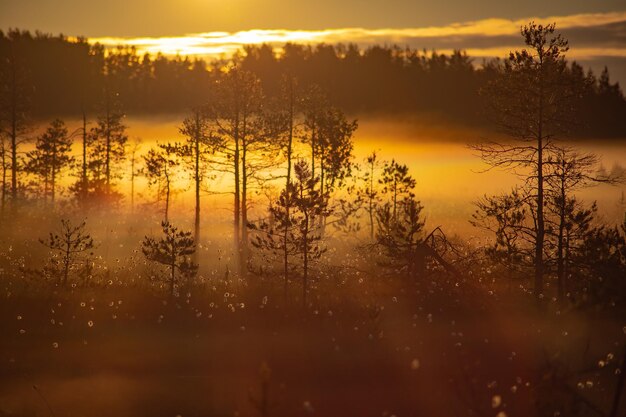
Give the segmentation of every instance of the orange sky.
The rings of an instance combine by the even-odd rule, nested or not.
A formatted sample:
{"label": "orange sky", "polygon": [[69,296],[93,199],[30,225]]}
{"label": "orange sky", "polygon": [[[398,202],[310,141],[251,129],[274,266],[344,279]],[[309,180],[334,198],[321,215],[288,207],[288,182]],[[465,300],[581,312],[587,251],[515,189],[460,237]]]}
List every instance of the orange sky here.
{"label": "orange sky", "polygon": [[[228,55],[239,49],[242,45],[267,43],[280,46],[288,42],[313,44],[320,43],[393,44],[417,46],[423,44],[444,52],[460,48],[467,49],[470,55],[479,57],[492,56],[502,56],[519,45],[519,27],[531,20],[551,22],[558,22],[559,30],[572,32],[597,30],[598,27],[617,25],[626,22],[626,11],[620,12],[541,17],[531,16],[515,20],[495,18],[437,26],[406,28],[390,28],[380,29],[350,28],[315,30],[259,29],[244,30],[235,32],[207,32],[175,36],[149,37],[98,37],[89,39],[93,43],[97,42],[109,46],[113,46],[122,44],[135,46],[139,52],[207,56]],[[616,44],[610,39],[596,39],[588,42],[581,42],[571,51],[570,56],[575,59],[591,59],[599,57],[626,57],[626,44]]]}
{"label": "orange sky", "polygon": [[112,36],[119,37],[167,36],[214,31],[235,32],[252,29],[265,29],[316,30],[330,28],[363,27],[368,29],[385,28],[405,28],[443,26],[456,22],[465,22],[496,18],[514,20],[534,16],[542,17],[626,11],[626,3],[622,0],[603,0],[583,1],[561,0],[527,0],[514,2],[497,0],[366,0],[326,0],[304,1],[282,0],[37,0],[0,0],[0,28],[17,27],[92,37]]}

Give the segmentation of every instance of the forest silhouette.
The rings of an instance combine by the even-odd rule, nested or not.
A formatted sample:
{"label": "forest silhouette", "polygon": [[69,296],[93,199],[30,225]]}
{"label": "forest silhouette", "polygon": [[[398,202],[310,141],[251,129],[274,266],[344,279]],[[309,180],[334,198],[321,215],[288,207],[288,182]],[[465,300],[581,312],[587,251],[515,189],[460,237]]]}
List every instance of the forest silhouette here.
{"label": "forest silhouette", "polygon": [[[117,93],[125,111],[134,114],[185,112],[190,108],[204,103],[208,92],[224,66],[235,66],[258,75],[267,96],[275,96],[280,92],[281,79],[286,76],[295,77],[304,85],[317,85],[327,91],[332,102],[348,113],[410,114],[417,113],[438,114],[450,122],[466,125],[488,127],[489,116],[483,111],[486,103],[479,93],[497,74],[501,59],[476,60],[460,50],[448,55],[430,51],[381,45],[361,49],[356,44],[318,45],[284,44],[281,49],[266,45],[246,45],[233,57],[209,61],[181,56],[139,55],[133,47],[120,46],[106,50],[102,45],[88,43],[87,39],[14,29],[0,33],[0,56],[4,60],[14,59],[31,91],[31,110],[36,117],[81,115],[82,109],[91,112],[96,109],[105,87]],[[622,116],[626,108],[626,102],[619,84],[611,81],[608,68],[598,75],[571,61],[563,77],[582,86],[577,118],[579,125],[575,135],[589,137],[623,137],[626,133],[626,122]]]}

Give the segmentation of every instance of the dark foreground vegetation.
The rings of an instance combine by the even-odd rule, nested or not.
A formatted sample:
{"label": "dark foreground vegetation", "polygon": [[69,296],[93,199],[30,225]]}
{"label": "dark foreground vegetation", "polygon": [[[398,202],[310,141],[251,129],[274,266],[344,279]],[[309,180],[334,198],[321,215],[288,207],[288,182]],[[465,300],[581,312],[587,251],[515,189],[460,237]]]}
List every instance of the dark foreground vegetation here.
{"label": "dark foreground vegetation", "polygon": [[[578,190],[598,184],[616,185],[624,181],[623,168],[602,169],[597,156],[567,145],[563,140],[575,134],[585,88],[597,89],[597,81],[570,83],[574,68],[564,60],[567,43],[553,27],[530,24],[521,30],[526,46],[501,63],[481,91],[492,127],[502,133],[501,140],[471,145],[488,168],[513,171],[521,181],[509,193],[481,198],[470,221],[486,236],[479,241],[445,234],[445,226],[431,227],[424,219],[414,176],[400,158],[384,161],[374,152],[360,162],[353,157],[353,137],[358,127],[330,97],[325,87],[288,73],[275,87],[249,69],[246,59],[226,71],[208,73],[204,98],[180,125],[180,139],[154,144],[128,143],[123,107],[116,71],[97,72],[107,88],[98,90],[98,117],[91,121],[84,112],[82,127],[72,133],[60,119],[43,128],[25,152],[32,131],[29,90],[15,72],[2,93],[2,203],[0,216],[0,415],[21,416],[309,416],[622,416],[626,411],[626,219],[611,225],[598,215],[596,204],[579,199]],[[233,217],[228,220],[206,201],[227,194]],[[193,214],[172,206],[172,196],[185,190],[192,198]],[[55,40],[69,50],[82,45],[90,59],[104,58],[85,44]],[[231,179],[222,191],[210,187],[218,174]],[[104,61],[134,56],[115,52]],[[139,202],[138,179],[145,185]],[[84,86],[101,86],[86,78]],[[8,38],[29,39],[14,33]]]}

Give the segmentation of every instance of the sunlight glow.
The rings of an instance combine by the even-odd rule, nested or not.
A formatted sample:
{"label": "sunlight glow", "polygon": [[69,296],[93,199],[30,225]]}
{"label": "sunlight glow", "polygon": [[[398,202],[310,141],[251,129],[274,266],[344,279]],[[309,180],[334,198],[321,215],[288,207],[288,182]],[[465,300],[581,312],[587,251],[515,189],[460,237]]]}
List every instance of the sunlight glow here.
{"label": "sunlight glow", "polygon": [[[286,43],[296,43],[312,45],[323,43],[353,43],[363,46],[375,44],[397,44],[401,46],[422,47],[430,48],[429,40],[448,41],[459,44],[468,41],[467,47],[462,47],[475,56],[500,56],[514,48],[507,46],[477,48],[472,46],[467,38],[483,38],[509,36],[517,36],[520,27],[532,20],[540,22],[558,22],[559,29],[578,28],[586,28],[622,22],[626,22],[626,12],[613,12],[611,13],[583,14],[542,18],[535,17],[513,20],[495,18],[430,27],[418,28],[385,28],[379,29],[347,28],[316,30],[257,29],[235,32],[208,32],[175,37],[156,37],[124,38],[106,37],[89,39],[89,43],[99,43],[108,48],[120,45],[135,47],[139,53],[209,57],[230,56],[246,45],[268,44],[274,46],[281,46]],[[576,58],[583,58],[599,56],[626,56],[626,45],[599,45],[592,47],[577,48]]]}

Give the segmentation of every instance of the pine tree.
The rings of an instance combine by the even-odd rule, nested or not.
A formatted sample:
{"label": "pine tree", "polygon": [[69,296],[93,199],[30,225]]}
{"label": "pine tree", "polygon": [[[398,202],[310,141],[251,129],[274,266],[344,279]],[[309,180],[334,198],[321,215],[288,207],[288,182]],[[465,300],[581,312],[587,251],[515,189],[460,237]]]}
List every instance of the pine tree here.
{"label": "pine tree", "polygon": [[394,212],[393,204],[388,202],[377,209],[376,216],[378,230],[375,241],[386,251],[388,257],[394,261],[398,267],[406,267],[408,276],[413,278],[425,265],[425,259],[428,254],[424,250],[423,242],[424,236],[423,231],[425,223],[421,214],[424,206],[412,196],[408,196],[403,199],[398,212]]}
{"label": "pine tree", "polygon": [[390,199],[391,212],[393,220],[397,220],[397,215],[400,205],[414,197],[413,191],[416,185],[416,181],[408,172],[408,166],[397,163],[394,159],[384,164],[379,184],[383,185],[380,193]]}
{"label": "pine tree", "polygon": [[163,235],[160,239],[152,238],[146,236],[142,244],[142,251],[146,259],[167,266],[170,271],[168,280],[169,286],[169,296],[173,297],[176,289],[179,285],[179,275],[189,280],[193,278],[197,273],[198,265],[191,261],[191,256],[196,252],[196,246],[191,232],[180,231],[168,222],[164,220],[161,224]]}
{"label": "pine tree", "polygon": [[102,113],[98,116],[96,126],[91,129],[89,141],[89,168],[91,175],[90,193],[97,198],[102,198],[108,202],[113,202],[121,197],[115,190],[115,180],[121,176],[118,170],[125,157],[125,146],[128,139],[126,132],[126,127],[123,123],[124,115],[116,98],[107,90],[105,94]]}
{"label": "pine tree", "polygon": [[568,42],[559,34],[555,34],[555,24],[543,26],[531,22],[520,30],[528,49],[512,52],[499,70],[498,75],[483,91],[488,100],[489,111],[497,127],[505,134],[515,139],[517,143],[488,143],[472,146],[486,163],[493,167],[514,170],[525,177],[526,182],[532,184],[535,200],[533,216],[536,220],[534,244],[534,291],[537,298],[542,297],[545,271],[544,257],[546,234],[545,204],[546,160],[552,151],[555,139],[568,133],[575,123],[576,108],[581,86],[575,85],[567,75],[567,66],[564,55],[569,49]]}
{"label": "pine tree", "polygon": [[0,220],[4,219],[5,208],[7,199],[7,190],[8,186],[7,181],[7,174],[9,169],[8,160],[8,146],[7,141],[4,134],[0,133],[0,167],[2,170],[2,181],[0,193]]}
{"label": "pine tree", "polygon": [[[16,44],[20,36],[19,32],[12,31],[8,33],[9,39],[8,49],[0,63],[0,133],[8,139],[6,145],[3,138],[3,151],[2,156],[3,162],[8,164],[11,175],[10,193],[12,210],[16,211],[20,184],[19,176],[23,170],[20,147],[30,139],[26,136],[31,129],[30,113],[33,85],[27,73],[26,58]],[[3,193],[6,187],[6,169],[3,163]],[[4,159],[8,157],[8,162]]]}
{"label": "pine tree", "polygon": [[61,222],[61,229],[60,233],[50,233],[47,239],[39,239],[40,243],[52,250],[56,254],[50,259],[60,258],[61,271],[58,275],[59,282],[62,286],[66,286],[68,281],[70,270],[76,268],[81,254],[89,251],[94,248],[94,240],[85,230],[86,224],[84,221],[75,226],[68,220],[64,219]]}
{"label": "pine tree", "polygon": [[326,95],[322,93],[319,87],[311,87],[306,93],[303,100],[304,120],[301,130],[301,141],[310,147],[311,167],[312,174],[316,176],[316,169],[320,178],[319,185],[323,195],[327,189],[331,193],[336,186],[340,186],[345,178],[350,175],[352,165],[353,135],[358,126],[357,120],[348,120],[343,112],[330,104]]}
{"label": "pine tree", "polygon": [[375,220],[376,212],[380,199],[380,194],[376,185],[377,183],[376,174],[379,164],[377,152],[373,152],[365,158],[366,167],[362,180],[365,186],[360,190],[361,198],[365,204],[365,208],[367,212],[370,232],[370,239],[373,240],[375,235]]}
{"label": "pine tree", "polygon": [[[328,194],[322,194],[319,188],[319,178],[313,177],[310,168],[304,160],[300,160],[294,166],[295,180],[281,192],[279,199],[270,208],[271,223],[261,223],[256,239],[252,241],[254,246],[262,250],[268,250],[277,253],[285,253],[299,257],[302,273],[302,295],[303,305],[306,306],[311,263],[319,259],[326,250],[322,244],[323,238],[319,228],[314,225],[330,214],[328,207]],[[288,230],[287,239],[284,239],[284,230]],[[285,293],[288,284],[285,274]]]}
{"label": "pine tree", "polygon": [[239,68],[233,68],[217,84],[208,106],[208,115],[215,127],[215,134],[223,144],[221,151],[226,161],[225,169],[234,175],[234,239],[240,272],[244,270],[248,260],[248,223],[249,193],[253,180],[259,180],[259,173],[277,165],[278,147],[275,140],[279,134],[270,120],[270,113],[264,106],[265,99],[259,78],[254,74]]}
{"label": "pine tree", "polygon": [[212,134],[212,127],[206,114],[206,111],[200,108],[195,108],[190,116],[184,119],[183,123],[179,130],[186,138],[185,143],[176,143],[169,145],[168,151],[173,152],[185,162],[185,167],[191,174],[194,186],[195,206],[194,233],[194,239],[199,243],[200,235],[201,198],[202,185],[209,175],[209,165],[213,160],[214,154],[223,148],[224,144],[222,140],[219,136]]}
{"label": "pine tree", "polygon": [[63,121],[55,119],[50,125],[44,133],[37,138],[35,146],[35,150],[27,153],[26,170],[35,175],[40,179],[39,183],[44,185],[44,198],[50,197],[52,204],[54,205],[58,183],[59,175],[74,162],[74,157],[70,155],[72,144],[72,140],[68,135],[68,131]]}
{"label": "pine tree", "polygon": [[568,254],[572,248],[581,243],[591,228],[590,224],[595,216],[596,210],[595,203],[588,208],[573,195],[577,190],[599,183],[614,184],[622,180],[618,177],[614,177],[610,174],[598,174],[598,158],[595,154],[578,152],[570,148],[560,146],[555,148],[553,157],[546,161],[547,168],[546,177],[546,199],[547,215],[554,216],[553,225],[549,238],[555,239],[556,253],[558,299],[563,300],[565,296],[567,285]]}
{"label": "pine tree", "polygon": [[146,155],[143,156],[144,164],[143,174],[148,180],[149,186],[157,186],[157,201],[163,198],[165,202],[164,209],[164,221],[169,222],[169,213],[170,201],[173,191],[173,182],[175,178],[175,169],[179,166],[179,162],[171,146],[165,145],[159,145],[155,148],[151,148]]}
{"label": "pine tree", "polygon": [[238,257],[238,263],[241,270],[243,260],[242,256],[243,246],[241,231],[242,187],[242,145],[243,139],[248,133],[249,121],[259,109],[261,93],[259,80],[250,73],[235,68],[218,81],[212,97],[208,107],[208,114],[214,124],[218,127],[216,134],[220,136],[225,145],[223,149],[228,165],[226,169],[233,173],[234,181],[234,230],[233,234],[235,250]]}
{"label": "pine tree", "polygon": [[131,149],[130,156],[130,171],[131,193],[131,213],[134,213],[135,207],[135,182],[136,178],[141,171],[141,170],[137,168],[138,162],[138,156],[139,150],[141,146],[141,140],[137,137],[133,142]]}
{"label": "pine tree", "polygon": [[492,247],[486,248],[486,254],[497,264],[503,264],[509,273],[515,270],[525,272],[527,268],[532,267],[532,261],[530,265],[527,260],[532,260],[535,240],[535,229],[530,216],[534,202],[531,191],[523,187],[516,187],[510,192],[499,195],[485,196],[475,203],[477,208],[470,221],[473,226],[486,230],[494,234],[496,239]]}

